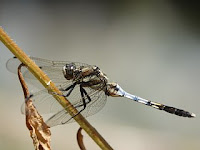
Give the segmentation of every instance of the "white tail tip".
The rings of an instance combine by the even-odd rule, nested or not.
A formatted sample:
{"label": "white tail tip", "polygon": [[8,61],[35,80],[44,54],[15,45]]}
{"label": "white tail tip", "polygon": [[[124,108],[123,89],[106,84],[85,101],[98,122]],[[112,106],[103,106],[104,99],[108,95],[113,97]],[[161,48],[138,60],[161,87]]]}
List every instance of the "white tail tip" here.
{"label": "white tail tip", "polygon": [[196,114],[192,113],[191,114],[192,117],[196,117]]}

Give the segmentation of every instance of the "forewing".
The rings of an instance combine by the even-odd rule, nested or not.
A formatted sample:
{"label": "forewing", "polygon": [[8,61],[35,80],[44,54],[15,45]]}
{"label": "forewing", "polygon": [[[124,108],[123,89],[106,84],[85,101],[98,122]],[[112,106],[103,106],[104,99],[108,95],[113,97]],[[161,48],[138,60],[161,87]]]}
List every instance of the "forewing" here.
{"label": "forewing", "polygon": [[[69,63],[72,63],[69,61],[54,61],[38,58],[34,57],[30,57],[47,75],[56,85],[59,85],[65,82],[69,82],[65,78],[62,71],[63,66]],[[10,59],[9,59],[6,64],[7,69],[11,72],[17,74],[17,69],[21,62],[15,57]],[[22,72],[25,79],[25,80],[34,85],[37,86],[38,82],[34,76],[32,74],[27,68],[23,67]],[[86,66],[90,66],[90,65],[82,63],[76,62],[72,62],[77,66],[75,67]]]}

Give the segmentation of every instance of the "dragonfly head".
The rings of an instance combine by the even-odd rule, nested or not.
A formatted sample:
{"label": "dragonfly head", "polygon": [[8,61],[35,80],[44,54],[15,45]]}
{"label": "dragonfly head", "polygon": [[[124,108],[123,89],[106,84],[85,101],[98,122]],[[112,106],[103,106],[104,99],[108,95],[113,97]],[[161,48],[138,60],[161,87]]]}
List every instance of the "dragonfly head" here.
{"label": "dragonfly head", "polygon": [[67,64],[63,67],[63,71],[62,69],[64,77],[68,80],[73,79],[75,70],[76,70],[76,67],[74,63],[69,63],[71,64]]}

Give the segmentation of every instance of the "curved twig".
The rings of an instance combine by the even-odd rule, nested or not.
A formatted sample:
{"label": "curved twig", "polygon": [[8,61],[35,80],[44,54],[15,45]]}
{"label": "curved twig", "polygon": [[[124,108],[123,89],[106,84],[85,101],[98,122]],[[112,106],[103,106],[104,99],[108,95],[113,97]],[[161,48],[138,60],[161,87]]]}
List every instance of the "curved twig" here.
{"label": "curved twig", "polygon": [[81,132],[82,130],[82,128],[80,127],[77,132],[77,140],[80,150],[86,150],[86,149],[83,142],[83,136]]}

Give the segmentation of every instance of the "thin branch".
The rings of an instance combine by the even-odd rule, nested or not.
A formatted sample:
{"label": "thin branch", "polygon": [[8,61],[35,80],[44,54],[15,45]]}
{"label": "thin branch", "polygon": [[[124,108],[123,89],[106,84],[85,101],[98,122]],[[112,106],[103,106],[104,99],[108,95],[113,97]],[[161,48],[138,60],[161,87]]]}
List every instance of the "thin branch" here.
{"label": "thin branch", "polygon": [[71,116],[75,116],[74,118],[75,120],[85,131],[99,146],[101,149],[106,150],[112,150],[111,146],[107,143],[103,137],[97,132],[95,128],[92,127],[89,123],[80,113],[77,115],[76,115],[78,112],[68,100],[64,97],[58,95],[62,95],[61,91],[60,91],[44,72],[25,54],[17,45],[7,34],[3,29],[4,28],[0,27],[0,39],[4,44],[20,61],[27,66],[28,69],[41,83],[50,93],[59,93],[52,96],[62,105]]}

